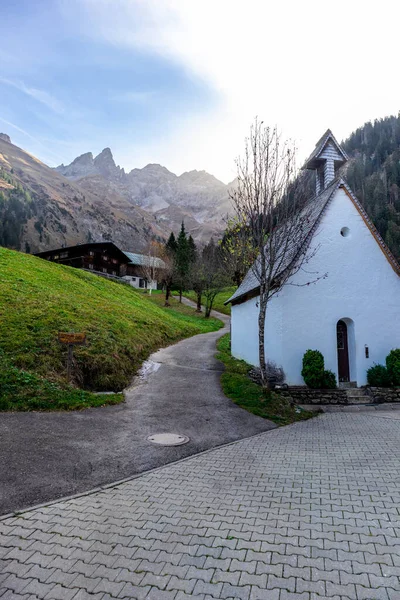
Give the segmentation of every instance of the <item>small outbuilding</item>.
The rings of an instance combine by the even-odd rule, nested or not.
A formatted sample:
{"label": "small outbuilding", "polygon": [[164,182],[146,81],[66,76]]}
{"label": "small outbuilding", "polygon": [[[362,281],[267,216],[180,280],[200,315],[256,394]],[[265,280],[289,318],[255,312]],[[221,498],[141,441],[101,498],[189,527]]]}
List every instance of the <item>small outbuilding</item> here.
{"label": "small outbuilding", "polygon": [[[313,219],[303,243],[309,246],[311,259],[307,266],[308,271],[325,275],[313,285],[304,285],[304,275],[301,270],[294,274],[289,282],[268,304],[265,329],[265,351],[267,359],[283,367],[288,385],[305,385],[301,375],[303,356],[307,349],[321,350],[325,360],[325,368],[334,372],[338,381],[345,387],[365,385],[367,369],[375,363],[383,363],[391,349],[400,347],[400,266],[345,180],[338,175],[338,168],[349,160],[329,129],[317,144],[305,167],[316,172],[316,192],[309,202],[313,204]],[[228,302],[232,303],[231,332],[232,355],[254,365],[258,365],[258,345],[259,283],[251,268],[240,286]]]}

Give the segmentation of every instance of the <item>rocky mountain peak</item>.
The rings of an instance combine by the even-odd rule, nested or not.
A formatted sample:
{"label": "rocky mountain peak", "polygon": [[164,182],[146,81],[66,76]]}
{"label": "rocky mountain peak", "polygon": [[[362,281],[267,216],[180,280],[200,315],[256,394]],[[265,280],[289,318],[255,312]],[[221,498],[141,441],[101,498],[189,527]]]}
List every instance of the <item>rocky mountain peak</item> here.
{"label": "rocky mountain peak", "polygon": [[112,162],[115,165],[114,159],[110,148],[106,147],[95,157],[95,161],[102,161],[100,160],[108,161]]}
{"label": "rocky mountain peak", "polygon": [[111,150],[107,146],[95,158],[89,153],[79,158],[81,168],[84,156],[88,162],[78,175],[76,161],[70,165],[57,167],[58,171],[68,178],[79,180],[79,185],[97,194],[102,190],[105,196],[112,194],[120,199],[144,210],[149,214],[154,215],[158,226],[163,228],[167,236],[171,230],[179,231],[182,219],[197,240],[210,237],[211,233],[218,235],[223,229],[223,219],[230,209],[230,202],[226,185],[204,170],[195,170],[184,173],[179,177],[160,164],[151,163],[142,168],[135,168],[127,173],[115,163]]}
{"label": "rocky mountain peak", "polygon": [[170,171],[165,167],[157,163],[150,163],[143,167],[143,170],[152,170],[166,172],[170,173]]}
{"label": "rocky mountain peak", "polygon": [[75,158],[71,164],[66,166],[63,164],[59,166],[55,169],[63,175],[72,179],[78,179],[85,176],[95,173],[93,155],[90,151]]}
{"label": "rocky mountain peak", "polygon": [[115,177],[120,178],[124,173],[123,169],[116,165],[110,148],[106,147],[95,157],[94,162],[95,169],[106,178],[110,177],[115,179]]}
{"label": "rocky mountain peak", "polygon": [[92,165],[93,163],[93,155],[90,151],[81,155],[74,159],[70,166],[75,165]]}
{"label": "rocky mountain peak", "polygon": [[193,171],[184,172],[179,178],[180,181],[186,184],[189,184],[205,186],[210,186],[214,187],[217,186],[226,187],[223,183],[215,177],[204,170],[191,170]]}
{"label": "rocky mountain peak", "polygon": [[164,183],[173,181],[177,179],[177,176],[171,172],[165,167],[159,164],[151,163],[144,167],[132,169],[127,176],[129,181],[133,184],[140,182],[140,184],[150,185],[158,187]]}
{"label": "rocky mountain peak", "polygon": [[11,141],[10,135],[9,137],[8,135],[4,133],[0,133],[0,139],[1,139],[9,143],[13,143]]}

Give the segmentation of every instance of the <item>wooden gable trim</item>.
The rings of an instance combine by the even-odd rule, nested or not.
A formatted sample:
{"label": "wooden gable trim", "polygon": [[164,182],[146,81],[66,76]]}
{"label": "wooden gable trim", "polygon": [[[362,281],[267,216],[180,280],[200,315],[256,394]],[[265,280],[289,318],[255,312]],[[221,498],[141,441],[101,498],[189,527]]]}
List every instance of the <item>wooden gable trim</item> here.
{"label": "wooden gable trim", "polygon": [[386,244],[381,236],[370,218],[361,204],[356,197],[344,182],[338,187],[344,191],[355,207],[378,244],[381,250],[385,256],[392,268],[399,277],[400,275],[400,266],[396,259]]}
{"label": "wooden gable trim", "polygon": [[[259,286],[251,290],[244,294],[231,301],[230,302],[232,306],[244,303],[255,297],[256,297],[260,295],[260,286]],[[229,302],[230,301],[228,301],[223,304],[228,304]]]}

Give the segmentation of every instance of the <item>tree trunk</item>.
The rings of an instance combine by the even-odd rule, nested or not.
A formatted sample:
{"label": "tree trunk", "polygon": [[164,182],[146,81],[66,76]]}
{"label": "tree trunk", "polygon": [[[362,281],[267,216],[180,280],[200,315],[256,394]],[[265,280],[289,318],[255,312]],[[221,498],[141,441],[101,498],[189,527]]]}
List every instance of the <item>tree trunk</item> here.
{"label": "tree trunk", "polygon": [[266,369],[265,350],[265,323],[267,304],[267,300],[265,297],[265,293],[263,293],[263,286],[261,286],[260,291],[260,300],[259,315],[258,319],[259,335],[259,362],[261,377],[261,383],[263,388],[269,389],[269,383],[267,377]]}
{"label": "tree trunk", "polygon": [[182,303],[182,288],[180,288],[179,291],[179,302]]}
{"label": "tree trunk", "polygon": [[197,293],[197,305],[196,312],[197,312],[201,313],[202,311],[201,303],[202,295],[201,293]]}
{"label": "tree trunk", "polygon": [[152,287],[150,287],[148,291],[149,295],[151,296],[152,291]]}
{"label": "tree trunk", "polygon": [[209,299],[206,295],[205,308],[205,318],[208,318],[210,315],[211,309]]}
{"label": "tree trunk", "polygon": [[170,285],[166,284],[166,291],[165,302],[165,306],[168,307],[170,306],[169,300],[170,296]]}
{"label": "tree trunk", "polygon": [[215,294],[214,296],[206,297],[205,312],[205,318],[209,318],[211,313],[213,304],[215,298]]}

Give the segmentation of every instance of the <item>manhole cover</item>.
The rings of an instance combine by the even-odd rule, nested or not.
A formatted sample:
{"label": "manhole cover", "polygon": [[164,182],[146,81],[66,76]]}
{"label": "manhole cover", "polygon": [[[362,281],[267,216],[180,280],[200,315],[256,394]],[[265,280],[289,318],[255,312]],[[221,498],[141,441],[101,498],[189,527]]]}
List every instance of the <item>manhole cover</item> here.
{"label": "manhole cover", "polygon": [[148,436],[147,440],[153,443],[158,445],[169,446],[174,446],[186,444],[189,440],[189,437],[183,435],[168,433],[162,433],[160,434],[156,434]]}

